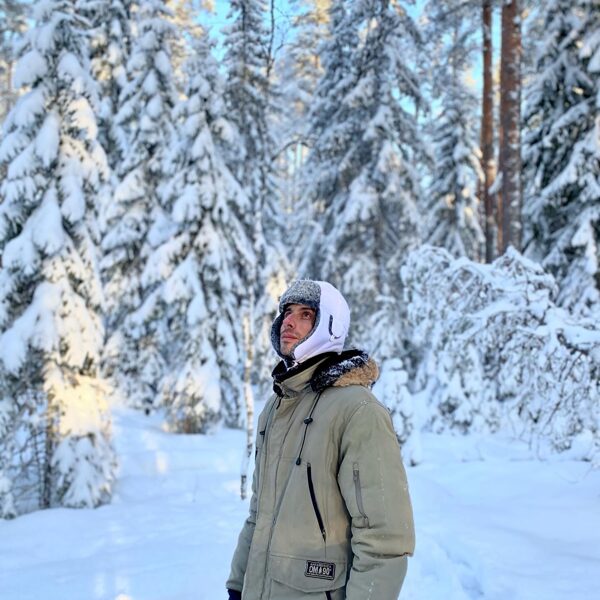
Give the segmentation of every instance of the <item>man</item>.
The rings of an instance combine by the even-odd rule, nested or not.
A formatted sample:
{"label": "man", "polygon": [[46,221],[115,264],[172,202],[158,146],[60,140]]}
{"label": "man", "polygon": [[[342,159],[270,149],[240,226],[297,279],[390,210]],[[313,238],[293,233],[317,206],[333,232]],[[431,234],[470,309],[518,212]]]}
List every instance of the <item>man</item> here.
{"label": "man", "polygon": [[251,511],[240,534],[227,585],[230,599],[257,600],[397,600],[406,571],[408,557],[414,551],[414,530],[407,484],[398,444],[388,412],[369,391],[378,375],[377,365],[362,351],[343,349],[350,322],[350,311],[344,298],[330,283],[304,280],[295,282],[280,298],[280,313],[273,323],[271,337],[275,351],[282,359],[273,372],[275,394],[267,403],[259,418]]}

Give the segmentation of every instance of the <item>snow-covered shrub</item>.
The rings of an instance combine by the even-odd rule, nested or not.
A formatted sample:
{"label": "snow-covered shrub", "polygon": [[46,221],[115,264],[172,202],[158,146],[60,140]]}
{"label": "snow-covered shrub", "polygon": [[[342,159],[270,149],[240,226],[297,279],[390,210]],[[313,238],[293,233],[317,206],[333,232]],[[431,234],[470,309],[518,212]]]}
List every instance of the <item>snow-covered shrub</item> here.
{"label": "snow-covered shrub", "polygon": [[403,457],[407,464],[415,465],[421,462],[421,444],[420,440],[421,426],[421,415],[417,408],[415,396],[409,391],[408,382],[408,374],[401,358],[390,358],[384,360],[380,367],[380,375],[375,386],[374,391],[377,396],[390,410],[395,431],[402,448]]}
{"label": "snow-covered shrub", "polygon": [[436,432],[450,427],[463,432],[506,430],[533,441],[542,437],[548,439],[556,450],[567,450],[579,436],[594,440],[595,450],[590,447],[590,456],[600,449],[600,332],[596,321],[578,319],[555,304],[557,289],[554,279],[539,266],[511,249],[491,265],[478,264],[464,258],[454,259],[442,249],[425,246],[411,254],[402,269],[407,319],[407,334],[417,352],[417,362],[411,387],[430,405],[427,426]]}

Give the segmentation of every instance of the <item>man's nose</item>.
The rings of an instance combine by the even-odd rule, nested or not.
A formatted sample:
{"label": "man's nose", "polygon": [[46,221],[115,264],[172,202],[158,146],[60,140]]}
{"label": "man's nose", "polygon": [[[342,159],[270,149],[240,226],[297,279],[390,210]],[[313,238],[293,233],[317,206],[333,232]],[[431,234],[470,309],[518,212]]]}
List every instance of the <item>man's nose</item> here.
{"label": "man's nose", "polygon": [[289,314],[284,318],[283,322],[283,326],[289,328],[293,328],[295,327],[295,323],[293,314]]}

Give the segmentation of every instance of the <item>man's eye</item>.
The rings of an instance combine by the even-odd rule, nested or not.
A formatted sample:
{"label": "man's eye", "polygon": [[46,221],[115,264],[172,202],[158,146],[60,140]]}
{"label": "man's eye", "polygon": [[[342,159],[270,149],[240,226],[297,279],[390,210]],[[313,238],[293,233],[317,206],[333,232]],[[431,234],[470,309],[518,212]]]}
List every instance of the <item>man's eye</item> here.
{"label": "man's eye", "polygon": [[308,312],[305,312],[303,316],[305,317],[303,318],[311,319],[312,317],[312,313]]}

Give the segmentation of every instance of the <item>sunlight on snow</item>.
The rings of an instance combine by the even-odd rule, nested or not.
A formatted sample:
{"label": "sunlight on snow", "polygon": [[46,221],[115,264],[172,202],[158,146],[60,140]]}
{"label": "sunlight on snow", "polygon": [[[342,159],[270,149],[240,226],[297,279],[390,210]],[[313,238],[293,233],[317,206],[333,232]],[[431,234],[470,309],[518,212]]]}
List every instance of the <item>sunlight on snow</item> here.
{"label": "sunlight on snow", "polygon": [[160,474],[164,474],[168,472],[169,468],[169,464],[168,459],[166,454],[161,452],[156,452],[156,472]]}

